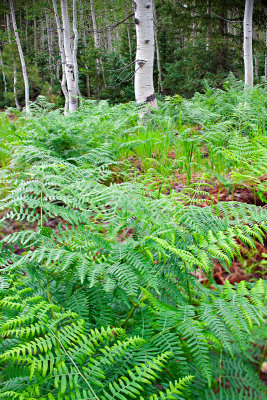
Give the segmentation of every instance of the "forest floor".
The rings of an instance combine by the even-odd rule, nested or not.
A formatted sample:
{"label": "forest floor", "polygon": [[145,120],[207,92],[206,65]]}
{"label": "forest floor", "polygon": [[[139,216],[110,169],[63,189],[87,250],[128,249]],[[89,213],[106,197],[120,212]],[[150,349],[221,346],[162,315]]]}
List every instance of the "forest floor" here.
{"label": "forest floor", "polygon": [[[56,244],[56,236],[66,228],[73,230],[80,226],[62,217],[60,208],[79,214],[90,209],[90,197],[83,203],[80,196],[87,196],[82,187],[70,194],[66,182],[77,174],[84,186],[83,176],[91,178],[91,170],[97,170],[95,183],[100,184],[104,197],[106,189],[117,185],[119,196],[124,197],[123,185],[132,184],[138,202],[139,194],[161,205],[154,209],[161,214],[165,199],[171,207],[185,207],[206,211],[224,203],[253,205],[258,210],[266,210],[267,206],[267,145],[265,133],[265,120],[258,111],[257,123],[250,124],[257,102],[244,114],[242,108],[247,107],[247,100],[241,103],[240,95],[236,96],[242,105],[225,111],[225,117],[221,109],[225,104],[219,95],[211,100],[208,95],[199,106],[186,101],[178,113],[177,103],[154,115],[151,123],[145,126],[138,126],[138,116],[132,106],[119,105],[113,108],[104,102],[97,105],[93,103],[72,117],[55,113],[52,118],[41,110],[38,115],[27,118],[19,118],[13,113],[3,120],[3,141],[0,135],[0,153],[3,173],[2,200],[11,192],[10,207],[2,207],[0,215],[0,239],[5,246],[5,237],[26,231],[39,233],[47,226]],[[251,235],[254,243],[238,240],[239,251],[233,256],[228,268],[224,258],[210,257],[213,267],[210,276],[197,267],[193,273],[196,284],[212,291],[219,290],[228,282],[234,286],[244,280],[254,285],[259,278],[267,282],[267,235],[261,241]],[[115,205],[107,202],[103,208],[96,203],[101,218],[95,219],[92,215],[92,225],[97,233],[104,233],[105,238],[119,245],[135,240],[133,226],[138,227],[137,218],[122,217],[118,230],[107,228],[109,217],[107,210]],[[37,249],[33,246],[26,248],[19,240],[12,243],[15,256],[21,256]],[[44,195],[48,203],[46,219],[42,219],[44,210],[40,208]],[[126,197],[126,203],[118,203],[115,213],[125,205],[126,212],[132,213]],[[12,138],[10,148],[4,136],[7,130]],[[196,121],[201,118],[206,121],[205,105],[210,113],[208,122]],[[259,376],[267,387],[267,374],[262,372]],[[11,173],[11,187],[6,186],[5,179]],[[49,207],[56,205],[59,213],[51,212]],[[101,252],[101,245],[96,253],[91,252],[96,259]],[[34,223],[20,216],[33,216]],[[192,110],[199,110],[199,114],[192,117]],[[70,172],[64,179],[64,172],[70,167]],[[13,210],[22,215],[12,217]],[[102,225],[102,232],[97,230],[97,224]],[[142,235],[149,236],[141,226]],[[241,108],[237,118],[235,108]],[[43,162],[43,171],[37,167]],[[12,216],[4,220],[9,211]],[[218,219],[224,219],[219,211]],[[241,218],[239,224],[246,225]],[[267,99],[262,95],[262,103]],[[13,172],[15,177],[15,184],[13,185]],[[112,201],[116,202],[116,192]],[[171,223],[167,230],[173,229]],[[149,208],[150,203],[143,203]],[[157,261],[151,257],[156,266]],[[263,106],[262,113],[267,111]],[[16,193],[16,184],[19,188]]]}

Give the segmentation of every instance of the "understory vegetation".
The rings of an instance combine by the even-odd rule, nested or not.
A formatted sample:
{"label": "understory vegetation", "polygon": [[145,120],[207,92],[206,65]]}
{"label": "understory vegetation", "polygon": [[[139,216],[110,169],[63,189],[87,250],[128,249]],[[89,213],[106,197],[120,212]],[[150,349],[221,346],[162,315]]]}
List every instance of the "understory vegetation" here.
{"label": "understory vegetation", "polygon": [[[40,96],[31,106],[31,113],[17,115],[9,110],[1,115],[0,157],[1,167],[0,232],[1,236],[0,315],[0,399],[51,400],[69,399],[123,400],[136,399],[267,400],[266,387],[260,373],[267,356],[266,301],[266,254],[263,249],[260,264],[247,265],[259,245],[264,249],[267,223],[267,145],[266,126],[267,106],[266,85],[243,89],[242,83],[229,76],[221,89],[214,89],[206,85],[205,94],[196,93],[191,100],[177,96],[166,98],[155,112],[147,117],[144,125],[140,124],[135,103],[111,105],[106,101],[84,100],[77,112],[65,116]],[[219,265],[226,277],[237,258],[251,279],[225,279],[221,282],[214,276],[215,264]]]}

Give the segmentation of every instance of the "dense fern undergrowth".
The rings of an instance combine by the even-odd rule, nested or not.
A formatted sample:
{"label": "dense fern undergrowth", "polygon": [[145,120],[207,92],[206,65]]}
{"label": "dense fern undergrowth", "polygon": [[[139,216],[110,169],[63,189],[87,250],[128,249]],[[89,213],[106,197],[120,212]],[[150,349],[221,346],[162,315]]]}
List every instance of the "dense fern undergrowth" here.
{"label": "dense fern undergrowth", "polygon": [[[136,107],[133,103],[110,106],[107,102],[83,101],[78,112],[64,117],[60,110],[55,110],[41,97],[32,106],[32,113],[10,121],[4,113],[1,117],[1,218],[0,333],[0,399],[38,400],[83,399],[110,400],[147,399],[252,400],[267,399],[266,387],[258,375],[266,356],[266,282],[262,279],[252,282],[218,285],[213,278],[213,263],[218,260],[227,271],[234,257],[240,253],[240,245],[254,248],[256,240],[263,243],[267,225],[266,194],[267,141],[266,130],[267,103],[266,88],[262,86],[243,90],[240,83],[229,77],[222,91],[207,87],[205,94],[196,94],[190,101],[177,96],[162,101],[158,111],[148,117],[145,126],[139,123]],[[211,196],[208,189],[215,185],[231,194],[237,188],[244,188],[253,194],[254,205],[235,201],[221,202]],[[15,226],[11,234],[4,235],[6,226]],[[203,285],[198,278],[199,274],[206,277]]]}

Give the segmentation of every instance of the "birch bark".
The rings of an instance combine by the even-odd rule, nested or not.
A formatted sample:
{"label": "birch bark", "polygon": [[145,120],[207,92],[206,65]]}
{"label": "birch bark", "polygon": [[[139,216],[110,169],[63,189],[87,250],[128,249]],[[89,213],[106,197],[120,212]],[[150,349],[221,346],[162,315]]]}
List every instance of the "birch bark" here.
{"label": "birch bark", "polygon": [[5,73],[3,67],[4,67],[2,57],[2,53],[0,48],[0,66],[2,70],[2,74],[4,86],[4,92],[7,92],[7,83]]}
{"label": "birch bark", "polygon": [[248,86],[253,87],[253,63],[252,40],[252,24],[253,6],[254,0],[246,0],[245,7],[244,19],[243,24],[243,43],[244,57],[245,79],[245,86]]}
{"label": "birch bark", "polygon": [[71,50],[71,44],[70,27],[68,11],[68,7],[67,0],[61,0],[62,21],[63,29],[64,48],[65,52],[66,59],[65,66],[65,72],[67,84],[68,93],[69,97],[69,111],[71,112],[75,111],[78,107],[78,94],[76,89],[77,87],[77,83],[75,83],[75,71],[73,54]]}
{"label": "birch bark", "polygon": [[154,40],[153,17],[153,7],[152,0],[134,0],[137,46],[135,72],[135,96],[138,107],[140,111],[140,116],[143,117],[148,112],[148,108],[157,108],[157,102],[154,89],[153,78],[154,52]]}
{"label": "birch bark", "polygon": [[28,112],[30,111],[29,87],[29,84],[27,72],[26,65],[20,40],[18,32],[18,30],[16,22],[14,6],[13,0],[9,0],[10,9],[11,13],[13,29],[14,29],[15,38],[17,45],[21,63],[24,82],[25,90],[25,111]]}
{"label": "birch bark", "polygon": [[[17,70],[15,64],[14,58],[12,55],[13,63],[13,87],[14,99],[16,108],[20,111],[21,109],[21,107],[18,100],[17,95],[16,85],[17,81]],[[10,25],[9,14],[6,14],[7,31],[8,35],[8,41],[10,45],[11,43],[11,37],[10,30],[11,32]]]}
{"label": "birch bark", "polygon": [[78,82],[79,78],[77,57],[78,47],[78,42],[79,36],[78,38],[77,19],[77,0],[73,0],[73,30],[74,34],[73,53],[74,73],[75,86],[75,90],[78,95],[80,95],[79,91],[79,87]]}
{"label": "birch bark", "polygon": [[47,35],[48,50],[49,58],[49,62],[50,80],[50,84],[52,88],[53,86],[53,65],[52,46],[52,40],[50,26],[49,16],[47,10],[45,12],[46,25]]}
{"label": "birch bark", "polygon": [[[90,0],[91,12],[92,21],[93,25],[93,31],[95,48],[98,49],[100,49],[100,40],[99,35],[97,30],[96,13],[95,15],[94,1],[92,0]],[[101,70],[103,79],[104,87],[106,87],[106,85],[104,69],[101,57],[100,57],[96,59],[96,71],[98,76],[99,74],[99,70]],[[100,90],[100,86],[98,86],[98,93]]]}
{"label": "birch bark", "polygon": [[161,66],[160,53],[158,35],[158,31],[157,18],[156,11],[155,0],[153,0],[153,14],[154,28],[154,32],[156,49],[157,59],[158,77],[158,93],[161,94],[163,93],[162,82],[162,70]]}
{"label": "birch bark", "polygon": [[56,23],[58,34],[59,48],[61,61],[62,71],[61,87],[65,100],[64,114],[66,114],[69,108],[69,97],[68,92],[66,86],[66,77],[65,70],[66,58],[64,48],[64,42],[62,33],[62,29],[60,19],[58,12],[57,4],[56,0],[52,0]]}

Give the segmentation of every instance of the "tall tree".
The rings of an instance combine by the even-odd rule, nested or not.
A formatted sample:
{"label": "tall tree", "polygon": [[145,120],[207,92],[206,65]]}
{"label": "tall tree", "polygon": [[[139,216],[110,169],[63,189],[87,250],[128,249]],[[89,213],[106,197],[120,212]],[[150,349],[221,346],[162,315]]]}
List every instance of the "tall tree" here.
{"label": "tall tree", "polygon": [[147,113],[148,108],[157,108],[157,101],[154,89],[153,78],[154,54],[155,47],[154,44],[154,39],[153,6],[152,0],[134,0],[137,46],[136,55],[135,78],[135,96],[137,104],[140,110],[140,115],[142,116]]}
{"label": "tall tree", "polygon": [[245,79],[245,86],[253,87],[253,60],[252,41],[253,29],[252,25],[253,7],[254,0],[246,0],[245,7],[244,19],[243,24],[243,43],[244,57]]}
{"label": "tall tree", "polygon": [[24,82],[25,90],[25,111],[28,112],[30,111],[30,107],[29,88],[29,84],[27,70],[23,52],[16,22],[15,12],[13,0],[9,0],[9,2],[11,14],[13,28],[14,30],[15,38],[17,45],[21,63]]}
{"label": "tall tree", "polygon": [[[76,57],[76,50],[73,45],[73,51],[71,47],[70,22],[69,23],[68,5],[67,0],[61,0],[62,21],[63,29],[63,37],[64,49],[66,58],[65,67],[65,71],[67,84],[67,88],[69,97],[69,111],[71,112],[75,111],[78,107],[78,93],[77,89],[79,84],[74,80],[78,77],[75,71],[75,63],[78,62],[73,59]],[[74,8],[76,4],[76,0],[73,0]]]}
{"label": "tall tree", "polygon": [[65,103],[64,112],[66,115],[68,108],[69,110],[69,97],[68,92],[66,86],[66,75],[65,71],[66,57],[64,47],[64,41],[63,37],[61,24],[60,19],[58,12],[57,4],[56,0],[52,0],[53,4],[54,11],[56,23],[58,34],[59,49],[60,55],[61,60],[62,72],[61,86],[62,92],[65,98]]}
{"label": "tall tree", "polygon": [[[18,111],[19,110],[20,112],[21,108],[17,95],[17,87],[16,89],[17,81],[17,70],[14,58],[14,55],[12,54],[13,72],[13,89],[15,105]],[[6,21],[8,37],[8,42],[10,46],[11,44],[11,32],[10,23],[9,14],[6,14]]]}

